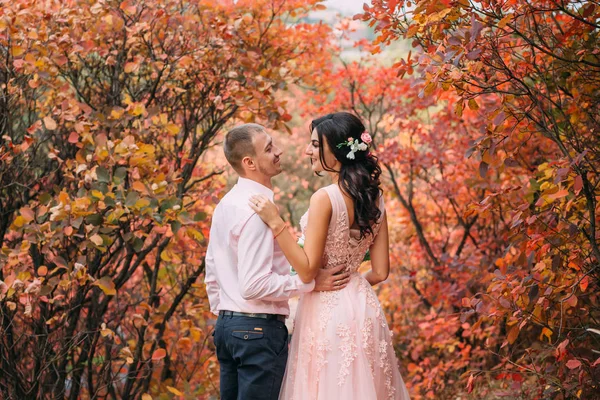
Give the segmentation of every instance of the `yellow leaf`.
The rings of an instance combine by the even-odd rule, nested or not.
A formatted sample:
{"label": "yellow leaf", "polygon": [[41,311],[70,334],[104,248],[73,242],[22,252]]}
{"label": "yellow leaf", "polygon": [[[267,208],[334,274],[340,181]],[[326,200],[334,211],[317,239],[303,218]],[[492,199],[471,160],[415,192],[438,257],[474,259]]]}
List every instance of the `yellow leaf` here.
{"label": "yellow leaf", "polygon": [[143,394],[141,398],[143,399],[141,400],[152,400],[152,398],[149,394],[145,393],[146,394]]}
{"label": "yellow leaf", "polygon": [[46,129],[51,130],[55,130],[57,127],[57,125],[53,118],[49,116],[47,116],[43,118],[44,126],[45,124]]}
{"label": "yellow leaf", "polygon": [[543,337],[547,337],[547,338],[550,344],[551,342],[551,338],[553,333],[552,330],[548,329],[549,328],[544,327],[540,335],[540,340],[543,340]]}
{"label": "yellow leaf", "polygon": [[25,218],[22,217],[24,216],[17,216],[13,222],[13,226],[18,227],[16,228],[21,228],[26,222]]}
{"label": "yellow leaf", "polygon": [[505,27],[512,19],[512,14],[508,14],[499,21],[497,26],[501,29]]}
{"label": "yellow leaf", "polygon": [[180,127],[175,124],[169,124],[165,126],[167,127],[166,128],[169,133],[173,135],[177,135],[180,131]]}
{"label": "yellow leaf", "polygon": [[145,108],[143,104],[139,103],[137,103],[134,107],[132,111],[131,110],[132,115],[137,116],[141,115],[145,112]]}
{"label": "yellow leaf", "polygon": [[18,57],[22,55],[25,51],[25,50],[23,47],[19,46],[13,46],[11,50],[12,52],[12,56],[14,57]]}
{"label": "yellow leaf", "polygon": [[104,195],[100,191],[96,190],[92,190],[91,193],[92,196],[101,200],[104,199]]}
{"label": "yellow leaf", "polygon": [[165,250],[161,252],[160,257],[163,261],[167,262],[171,261],[171,258],[167,250]]}
{"label": "yellow leaf", "polygon": [[201,338],[202,334],[202,332],[200,329],[196,328],[191,328],[190,333],[192,337],[192,338],[195,342],[199,342]]}
{"label": "yellow leaf", "polygon": [[101,332],[100,331],[102,337],[112,336],[115,333],[112,330],[108,329],[102,329]]}
{"label": "yellow leaf", "polygon": [[150,201],[148,199],[144,198],[140,199],[134,204],[134,206],[137,209],[141,209],[146,207],[150,205]]}
{"label": "yellow leaf", "polygon": [[474,99],[470,99],[469,98],[468,105],[471,110],[478,110],[479,108],[478,104]]}
{"label": "yellow leaf", "polygon": [[98,286],[106,295],[116,295],[116,292],[114,282],[112,281],[110,277],[105,276],[98,280],[94,282],[94,285]]}
{"label": "yellow leaf", "polygon": [[183,393],[175,388],[171,387],[172,386],[167,386],[167,390],[174,394],[178,396],[183,396]]}
{"label": "yellow leaf", "polygon": [[123,116],[124,112],[124,109],[120,108],[116,108],[112,109],[110,117],[112,118],[110,119],[119,119]]}

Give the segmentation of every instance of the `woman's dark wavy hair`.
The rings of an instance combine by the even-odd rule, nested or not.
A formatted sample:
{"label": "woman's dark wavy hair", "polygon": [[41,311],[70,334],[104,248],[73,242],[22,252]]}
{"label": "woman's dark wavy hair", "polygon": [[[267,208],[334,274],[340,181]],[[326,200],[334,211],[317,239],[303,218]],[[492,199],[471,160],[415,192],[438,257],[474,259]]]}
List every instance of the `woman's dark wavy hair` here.
{"label": "woman's dark wavy hair", "polygon": [[[357,139],[362,143],[361,135],[365,132],[365,127],[358,117],[348,112],[338,112],[323,116],[312,121],[310,127],[311,134],[316,128],[319,141],[320,159],[324,171],[339,172],[339,179],[338,183],[343,192],[350,196],[354,201],[355,223],[359,226],[361,239],[368,234],[373,234],[372,225],[381,218],[381,211],[378,206],[382,192],[380,179],[381,171],[377,158],[369,151],[355,151],[355,159],[346,158],[351,148],[344,146],[338,148],[338,144],[347,142],[350,137]],[[327,166],[323,155],[323,145],[325,139],[332,152],[341,165],[339,171]]]}

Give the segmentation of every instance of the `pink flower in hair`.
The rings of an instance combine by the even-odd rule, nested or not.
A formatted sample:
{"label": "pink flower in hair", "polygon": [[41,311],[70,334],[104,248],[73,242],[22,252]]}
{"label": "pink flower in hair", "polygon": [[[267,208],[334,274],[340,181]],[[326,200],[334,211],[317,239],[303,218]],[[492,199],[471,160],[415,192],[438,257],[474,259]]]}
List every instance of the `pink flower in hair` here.
{"label": "pink flower in hair", "polygon": [[363,132],[361,136],[361,139],[364,143],[369,144],[372,142],[372,138],[370,134],[367,132]]}

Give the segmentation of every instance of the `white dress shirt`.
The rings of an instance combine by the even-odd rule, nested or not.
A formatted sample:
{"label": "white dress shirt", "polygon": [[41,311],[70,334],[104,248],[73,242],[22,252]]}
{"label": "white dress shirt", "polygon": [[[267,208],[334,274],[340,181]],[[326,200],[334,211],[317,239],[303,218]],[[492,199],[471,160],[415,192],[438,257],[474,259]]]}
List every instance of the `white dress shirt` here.
{"label": "white dress shirt", "polygon": [[289,315],[288,299],[303,292],[311,292],[314,287],[314,281],[305,285],[297,275],[291,277],[289,264],[274,238],[271,230],[249,206],[248,202],[251,195],[262,194],[273,200],[273,191],[257,182],[240,177],[237,183],[222,199],[215,209],[212,221],[206,260],[205,280],[211,311],[216,314],[221,310],[251,313],[261,313]]}

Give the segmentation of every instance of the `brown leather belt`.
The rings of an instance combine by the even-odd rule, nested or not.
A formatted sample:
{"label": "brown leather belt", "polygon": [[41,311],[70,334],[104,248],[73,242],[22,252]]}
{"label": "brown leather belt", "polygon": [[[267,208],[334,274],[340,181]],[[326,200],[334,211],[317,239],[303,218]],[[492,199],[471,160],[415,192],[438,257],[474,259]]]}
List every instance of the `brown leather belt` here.
{"label": "brown leather belt", "polygon": [[231,317],[235,316],[240,317],[257,318],[269,320],[277,320],[285,323],[286,316],[284,315],[273,314],[259,313],[245,313],[241,312],[227,311],[224,310],[219,312],[219,316],[226,316]]}

